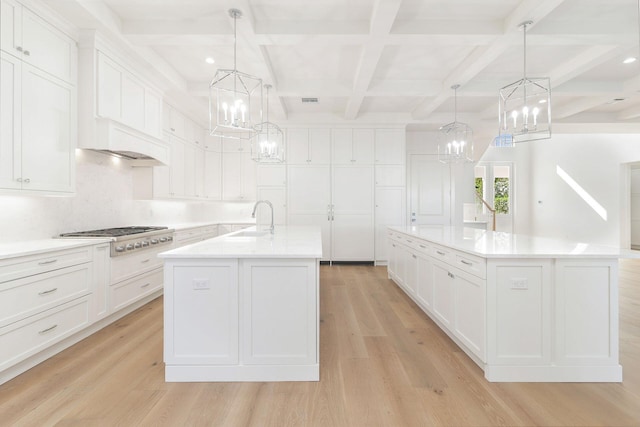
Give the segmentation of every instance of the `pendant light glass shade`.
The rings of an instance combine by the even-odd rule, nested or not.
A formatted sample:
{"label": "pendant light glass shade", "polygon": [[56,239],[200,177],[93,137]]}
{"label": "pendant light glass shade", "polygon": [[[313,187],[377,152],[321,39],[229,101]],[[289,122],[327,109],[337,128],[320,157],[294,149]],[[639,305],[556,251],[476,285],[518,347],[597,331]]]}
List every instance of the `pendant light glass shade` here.
{"label": "pendant light glass shade", "polygon": [[252,159],[257,162],[264,163],[279,163],[284,162],[285,145],[284,144],[284,135],[281,129],[276,125],[269,121],[269,91],[272,85],[264,85],[267,92],[266,101],[266,121],[259,124],[257,133],[252,140],[251,147]]}
{"label": "pendant light glass shade", "polygon": [[240,139],[251,139],[255,134],[257,125],[262,122],[262,80],[257,77],[238,71],[236,65],[236,20],[242,16],[242,11],[235,9],[230,9],[229,14],[234,20],[234,69],[218,69],[215,74],[209,86],[209,126],[211,135],[227,138]]}
{"label": "pendant light glass shade", "polygon": [[499,138],[504,141],[509,139],[514,143],[551,138],[551,100],[550,79],[546,77],[538,78],[527,78],[526,73],[526,35],[527,27],[533,21],[526,21],[519,25],[523,27],[524,39],[524,78],[517,81],[500,89],[499,96]]}
{"label": "pendant light glass shade", "polygon": [[440,136],[438,147],[438,158],[441,163],[454,163],[473,162],[473,131],[469,125],[457,121],[457,90],[460,85],[455,85],[451,87],[454,91],[454,121],[439,128]]}

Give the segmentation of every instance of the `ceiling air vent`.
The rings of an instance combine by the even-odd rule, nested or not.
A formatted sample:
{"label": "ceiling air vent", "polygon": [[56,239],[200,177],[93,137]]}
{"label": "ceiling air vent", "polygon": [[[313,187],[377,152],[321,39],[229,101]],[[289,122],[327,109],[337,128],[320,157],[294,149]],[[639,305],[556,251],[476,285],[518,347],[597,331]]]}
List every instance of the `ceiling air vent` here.
{"label": "ceiling air vent", "polygon": [[301,97],[302,103],[318,103],[318,98],[307,97],[303,97],[302,99]]}

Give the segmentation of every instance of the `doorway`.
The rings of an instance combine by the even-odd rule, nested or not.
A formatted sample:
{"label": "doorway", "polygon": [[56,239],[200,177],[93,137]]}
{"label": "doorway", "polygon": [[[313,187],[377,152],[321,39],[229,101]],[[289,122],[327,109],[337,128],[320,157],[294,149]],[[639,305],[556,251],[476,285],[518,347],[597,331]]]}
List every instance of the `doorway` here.
{"label": "doorway", "polygon": [[409,225],[451,225],[451,183],[450,170],[448,166],[438,161],[437,155],[417,154],[409,154],[409,185],[410,189],[409,202]]}

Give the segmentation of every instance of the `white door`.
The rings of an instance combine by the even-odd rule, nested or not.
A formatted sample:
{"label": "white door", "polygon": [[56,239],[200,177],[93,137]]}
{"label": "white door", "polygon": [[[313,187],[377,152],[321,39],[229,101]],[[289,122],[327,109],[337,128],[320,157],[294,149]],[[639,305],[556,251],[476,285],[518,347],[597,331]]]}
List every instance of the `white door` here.
{"label": "white door", "polygon": [[410,191],[409,219],[411,224],[423,224],[446,225],[451,224],[450,211],[450,171],[448,166],[439,162],[436,155],[412,154],[410,158],[410,183],[409,181]]}

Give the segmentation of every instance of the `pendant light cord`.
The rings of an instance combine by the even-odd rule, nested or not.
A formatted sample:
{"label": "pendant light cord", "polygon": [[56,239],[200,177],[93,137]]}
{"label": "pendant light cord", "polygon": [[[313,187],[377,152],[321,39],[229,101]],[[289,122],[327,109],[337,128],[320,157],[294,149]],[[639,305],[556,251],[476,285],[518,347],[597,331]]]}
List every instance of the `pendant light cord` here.
{"label": "pendant light cord", "polygon": [[527,27],[528,23],[524,23],[523,28],[524,49],[523,70],[523,74],[525,81],[527,77],[527,64],[526,60],[527,54],[527,46],[526,39]]}

